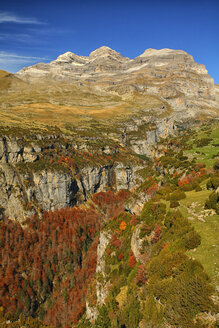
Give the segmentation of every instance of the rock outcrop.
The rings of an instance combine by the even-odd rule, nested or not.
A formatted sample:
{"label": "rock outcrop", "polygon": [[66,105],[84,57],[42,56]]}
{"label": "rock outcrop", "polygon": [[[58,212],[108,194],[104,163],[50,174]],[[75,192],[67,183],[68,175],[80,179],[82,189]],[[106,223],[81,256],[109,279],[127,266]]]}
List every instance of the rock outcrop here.
{"label": "rock outcrop", "polygon": [[[6,136],[1,138],[0,143],[0,205],[6,216],[22,221],[31,214],[46,210],[54,210],[68,206],[72,206],[84,202],[94,193],[107,190],[109,188],[113,188],[117,190],[126,189],[133,189],[136,185],[136,181],[137,177],[136,172],[139,168],[134,162],[132,166],[119,163],[114,165],[94,166],[86,166],[80,169],[75,175],[70,172],[65,172],[53,169],[49,167],[40,169],[38,159],[42,150],[37,143],[32,143],[27,146],[24,145],[24,140],[19,137]],[[35,163],[35,169],[28,169],[27,163]]]}
{"label": "rock outcrop", "polygon": [[130,189],[136,185],[135,178],[136,180],[135,167],[127,167],[119,168],[110,166],[92,168],[88,167],[83,169],[83,174],[80,179],[76,178],[69,174],[56,171],[51,171],[48,169],[38,172],[20,174],[8,164],[0,164],[0,204],[5,210],[5,215],[13,219],[24,220],[24,218],[40,210],[53,210],[62,208],[68,206],[73,206],[85,201],[95,192],[105,191],[110,188],[115,180],[112,180],[112,173],[118,181],[118,190],[123,189]]}
{"label": "rock outcrop", "polygon": [[[171,135],[175,133],[176,128],[174,124],[174,119],[165,118],[163,119],[155,120],[154,123],[155,127],[152,129],[145,132],[145,136],[143,137],[132,137],[130,141],[131,147],[131,148],[135,153],[148,156],[149,157],[153,157],[155,154],[155,147],[157,143],[161,138],[165,138],[169,135]],[[139,125],[139,130],[141,129],[141,125]]]}
{"label": "rock outcrop", "polygon": [[[61,151],[68,149],[69,155],[74,154],[75,148],[88,151],[86,144],[89,138],[84,136],[84,142],[81,138],[80,145],[75,144],[75,139],[69,136],[63,139],[59,136],[55,134],[51,135],[43,135],[37,134],[27,137],[10,133],[1,136],[0,141],[0,205],[8,217],[22,221],[27,217],[34,213],[43,211],[54,210],[86,202],[89,197],[96,192],[105,191],[110,188],[118,191],[122,189],[134,190],[141,179],[137,172],[143,167],[136,162],[129,163],[117,162],[113,164],[103,165],[86,164],[73,172],[68,170],[62,170],[63,167],[50,167],[50,164],[42,165],[42,158],[51,150],[51,156],[56,147]],[[142,126],[145,122],[143,118],[128,122],[117,136],[117,146],[111,149],[108,145],[102,148],[102,153],[110,154],[119,152],[118,145],[124,146],[124,128],[126,132],[125,143],[129,143],[130,151],[139,155],[145,155],[152,158],[155,154],[155,148],[156,144],[160,138],[166,138],[169,134],[173,134],[175,130],[174,120],[167,118],[159,119],[155,119],[153,123],[153,129],[149,130],[144,130]],[[136,203],[134,207],[136,212],[141,203]],[[136,131],[138,135],[131,134]],[[94,141],[96,142],[97,136]]]}
{"label": "rock outcrop", "polygon": [[97,277],[96,283],[96,293],[97,299],[96,306],[91,306],[87,300],[86,303],[86,316],[92,323],[96,320],[98,313],[97,307],[101,307],[103,305],[108,294],[108,290],[109,284],[106,279],[105,266],[105,257],[104,259],[105,251],[106,249],[112,236],[111,235],[110,231],[102,231],[100,232],[99,243],[97,249],[97,257],[96,276],[98,277],[99,274],[99,279]]}

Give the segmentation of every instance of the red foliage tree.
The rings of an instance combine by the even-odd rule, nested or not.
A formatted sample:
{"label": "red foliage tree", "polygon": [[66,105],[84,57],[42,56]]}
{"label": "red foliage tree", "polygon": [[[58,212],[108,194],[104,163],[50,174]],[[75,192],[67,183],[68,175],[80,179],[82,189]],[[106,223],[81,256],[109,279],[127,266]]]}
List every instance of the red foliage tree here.
{"label": "red foliage tree", "polygon": [[100,208],[106,215],[109,218],[117,216],[124,210],[123,206],[124,202],[130,194],[129,192],[122,190],[115,194],[110,190],[106,192],[100,192],[93,195],[92,198],[93,202],[100,207]]}
{"label": "red foliage tree", "polygon": [[154,229],[154,236],[152,240],[154,243],[158,242],[161,237],[161,234],[162,230],[159,224],[157,224]]}
{"label": "red foliage tree", "polygon": [[141,285],[145,284],[146,280],[146,272],[145,265],[143,264],[139,265],[138,268],[136,278],[136,283]]}
{"label": "red foliage tree", "polygon": [[[18,309],[30,315],[34,315],[37,308],[41,303],[45,303],[44,309],[45,313],[44,321],[55,326],[67,325],[76,322],[83,312],[85,307],[85,298],[87,287],[94,274],[96,269],[96,264],[98,239],[95,234],[101,229],[101,216],[92,208],[85,210],[77,208],[66,208],[57,211],[44,213],[41,220],[36,216],[28,220],[26,225],[23,229],[18,223],[5,219],[1,222],[0,239],[2,250],[0,254],[0,303],[7,311],[16,312]],[[49,297],[52,302],[53,306],[48,308],[45,301]]]}
{"label": "red foliage tree", "polygon": [[155,183],[147,189],[146,194],[152,196],[157,192],[159,188],[157,184]]}
{"label": "red foliage tree", "polygon": [[136,259],[134,254],[131,250],[130,252],[129,257],[129,266],[131,269],[134,265],[135,267],[136,261]]}
{"label": "red foliage tree", "polygon": [[120,253],[118,257],[119,262],[120,261],[124,258],[124,254],[122,253]]}

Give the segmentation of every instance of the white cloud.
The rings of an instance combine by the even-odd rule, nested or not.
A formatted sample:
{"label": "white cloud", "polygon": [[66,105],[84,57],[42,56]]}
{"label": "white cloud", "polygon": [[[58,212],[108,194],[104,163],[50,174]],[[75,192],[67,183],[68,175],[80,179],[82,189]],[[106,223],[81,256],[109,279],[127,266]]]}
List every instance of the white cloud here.
{"label": "white cloud", "polygon": [[15,54],[4,52],[0,51],[0,69],[2,69],[11,72],[15,72],[26,66],[32,65],[39,62],[39,61],[43,61],[47,62],[50,60],[49,59],[44,57],[26,56]]}
{"label": "white cloud", "polygon": [[23,60],[27,61],[44,60],[48,60],[48,58],[42,57],[26,56],[14,54],[0,51],[0,60]]}
{"label": "white cloud", "polygon": [[13,34],[7,33],[0,33],[0,40],[13,40],[21,42],[25,42],[31,40],[31,35],[29,35],[24,33],[16,34],[18,33]]}
{"label": "white cloud", "polygon": [[10,23],[27,24],[33,24],[44,25],[45,23],[38,20],[39,19],[33,18],[29,18],[21,17],[11,13],[5,12],[0,12],[0,23]]}

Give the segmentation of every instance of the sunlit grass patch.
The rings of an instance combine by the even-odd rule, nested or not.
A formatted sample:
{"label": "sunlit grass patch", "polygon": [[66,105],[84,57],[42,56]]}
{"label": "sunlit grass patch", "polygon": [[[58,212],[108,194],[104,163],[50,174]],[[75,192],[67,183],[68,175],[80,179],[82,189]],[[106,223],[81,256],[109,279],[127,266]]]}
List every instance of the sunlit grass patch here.
{"label": "sunlit grass patch", "polygon": [[200,234],[201,238],[201,245],[197,247],[196,251],[189,251],[188,254],[201,262],[202,264],[214,283],[219,284],[219,260],[218,256],[219,252],[219,215],[214,215],[212,216],[208,216],[204,218],[205,222],[196,219],[196,220],[191,221],[193,226],[194,226],[196,231]]}

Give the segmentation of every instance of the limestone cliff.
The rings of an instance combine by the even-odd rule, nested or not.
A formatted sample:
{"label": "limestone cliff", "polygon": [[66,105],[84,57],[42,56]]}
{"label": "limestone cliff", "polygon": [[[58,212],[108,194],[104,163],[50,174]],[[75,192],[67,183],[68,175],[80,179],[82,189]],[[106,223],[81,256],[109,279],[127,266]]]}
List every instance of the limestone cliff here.
{"label": "limestone cliff", "polygon": [[37,211],[44,210],[54,210],[68,206],[72,206],[85,201],[89,198],[91,194],[114,187],[118,190],[123,189],[130,189],[136,186],[136,176],[135,171],[140,168],[133,163],[133,166],[127,166],[121,163],[116,165],[107,165],[94,167],[90,166],[84,167],[80,170],[80,174],[74,175],[69,172],[51,169],[49,167],[36,170],[20,169],[28,163],[35,163],[35,167],[39,166],[38,161],[40,152],[34,150],[34,145],[30,147],[24,147],[21,140],[15,138],[5,137],[0,140],[1,151],[0,156],[0,204],[5,210],[5,215],[11,218],[21,220]]}
{"label": "limestone cliff", "polygon": [[[101,145],[104,133],[94,138],[90,138],[86,136],[80,142],[70,136],[64,136],[56,134],[45,135],[37,133],[27,136],[20,134],[3,132],[0,141],[0,205],[6,216],[15,219],[22,220],[34,213],[38,213],[42,211],[59,209],[68,206],[73,206],[85,202],[94,193],[106,190],[110,188],[117,190],[126,189],[131,190],[135,189],[141,179],[138,174],[138,170],[146,164],[137,162],[138,157],[134,157],[142,155],[149,157],[153,157],[155,153],[154,148],[157,142],[161,137],[164,138],[175,132],[175,128],[173,120],[167,118],[154,120],[153,125],[145,124],[144,117],[124,124],[120,132],[113,138],[117,141],[116,146],[110,147],[107,142],[110,144],[110,139],[105,140],[105,146],[100,149],[94,149],[92,142],[96,143],[98,141]],[[77,165],[70,169],[65,166],[65,159],[64,154],[70,158],[76,154],[80,151],[79,155],[80,162],[86,156],[88,151],[95,156],[100,152],[100,159],[104,155],[106,159],[105,164],[93,163],[89,160],[78,167]],[[122,147],[130,149],[130,154],[126,155],[128,162],[121,159],[111,163],[107,158],[119,154],[119,147]],[[139,203],[134,206],[138,212]],[[59,164],[59,158],[63,158],[63,162]],[[131,153],[133,158],[129,160]],[[59,157],[58,153],[64,155]]]}
{"label": "limestone cliff", "polygon": [[88,301],[87,299],[86,304],[86,316],[92,323],[96,320],[98,313],[97,307],[102,306],[104,303],[107,296],[108,292],[109,283],[107,283],[105,269],[105,261],[104,257],[106,249],[112,236],[110,231],[101,231],[100,234],[99,243],[97,249],[97,256],[96,277],[97,275],[96,284],[96,293],[97,299],[96,306],[91,306]]}

